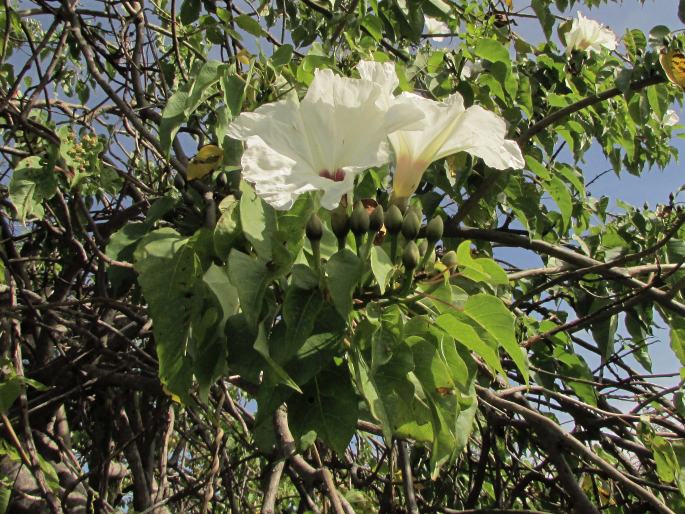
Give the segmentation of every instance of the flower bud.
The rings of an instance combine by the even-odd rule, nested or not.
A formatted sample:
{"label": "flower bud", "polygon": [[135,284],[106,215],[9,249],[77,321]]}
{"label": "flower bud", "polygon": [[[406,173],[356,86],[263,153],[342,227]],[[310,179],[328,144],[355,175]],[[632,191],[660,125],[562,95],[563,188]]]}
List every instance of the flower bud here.
{"label": "flower bud", "polygon": [[448,251],[443,255],[442,259],[442,263],[449,269],[455,268],[457,265],[457,255],[455,251]]}
{"label": "flower bud", "polygon": [[400,232],[402,225],[402,214],[399,208],[395,205],[391,205],[385,217],[384,222],[387,230],[391,235],[395,235]]}
{"label": "flower bud", "polygon": [[375,233],[379,231],[382,227],[384,223],[384,208],[379,204],[370,216],[369,231]]}
{"label": "flower bud", "polygon": [[408,271],[415,269],[419,262],[420,258],[419,249],[414,241],[409,241],[406,245],[402,257],[402,261],[405,268]]}
{"label": "flower bud", "polygon": [[355,207],[351,215],[350,220],[350,228],[353,233],[358,236],[364,234],[369,231],[370,221],[370,217],[363,204],[360,201]]}
{"label": "flower bud", "polygon": [[434,244],[440,240],[443,234],[444,226],[443,220],[440,216],[436,216],[427,224],[426,231],[426,238],[429,244]]}
{"label": "flower bud", "polygon": [[402,223],[401,230],[404,237],[408,240],[414,240],[417,236],[419,232],[420,228],[420,222],[418,217],[412,209],[408,209],[406,214]]}
{"label": "flower bud", "polygon": [[339,240],[345,238],[350,229],[350,223],[349,218],[347,214],[344,209],[337,209],[331,212],[331,227],[333,232]]}
{"label": "flower bud", "polygon": [[421,256],[424,256],[428,250],[429,246],[429,244],[427,240],[423,239],[421,239],[418,245],[418,248]]}
{"label": "flower bud", "polygon": [[311,241],[320,241],[323,235],[323,226],[319,217],[315,212],[310,218],[306,226],[306,234],[307,238]]}

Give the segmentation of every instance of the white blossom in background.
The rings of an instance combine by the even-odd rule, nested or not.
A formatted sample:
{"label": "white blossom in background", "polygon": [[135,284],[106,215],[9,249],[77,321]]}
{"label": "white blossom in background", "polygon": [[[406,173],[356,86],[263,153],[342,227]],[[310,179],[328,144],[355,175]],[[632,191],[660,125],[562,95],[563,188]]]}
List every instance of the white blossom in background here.
{"label": "white blossom in background", "polygon": [[296,97],[261,106],[251,113],[244,113],[231,123],[227,132],[230,137],[247,142],[241,161],[243,178],[254,185],[256,193],[276,209],[284,210],[290,208],[298,196],[309,191],[321,191],[321,206],[331,210],[338,205],[342,196],[352,191],[355,177],[366,169],[385,164],[390,160],[391,154],[387,139],[388,135],[397,130],[421,126],[422,110],[411,103],[395,101],[392,92],[399,83],[392,63],[361,62],[358,68],[363,78],[357,79],[338,76],[328,69],[318,70],[304,98],[299,102]]}
{"label": "white blossom in background", "polygon": [[[433,17],[425,16],[425,23],[426,33],[431,35],[434,34],[450,34],[451,30],[447,24]],[[431,38],[439,42],[441,42],[448,38],[445,36],[435,36]]]}
{"label": "white blossom in background", "polygon": [[473,62],[471,61],[466,61],[462,67],[460,74],[460,79],[465,80],[469,79],[475,76],[484,71],[484,67],[481,60],[479,59]]}
{"label": "white blossom in background", "polygon": [[457,93],[449,96],[445,101],[439,102],[424,98],[412,93],[403,93],[398,97],[398,101],[419,107],[425,115],[425,129],[417,131],[400,131],[390,134],[389,138],[395,153],[395,167],[392,196],[395,201],[400,201],[409,197],[416,190],[427,167],[433,162],[444,157],[463,151],[480,158],[490,167],[501,170],[510,168],[519,169],[526,165],[521,152],[515,141],[506,139],[506,123],[501,117],[479,106],[464,107],[463,98]]}
{"label": "white blossom in background", "polygon": [[663,119],[662,117],[661,123],[665,126],[673,126],[679,123],[679,117],[677,113],[672,109],[668,109],[664,114]]}
{"label": "white blossom in background", "polygon": [[566,49],[566,54],[570,55],[573,50],[577,50],[587,52],[601,52],[603,47],[613,52],[617,45],[617,39],[615,35],[612,31],[596,21],[586,18],[582,13],[578,12],[578,16],[574,19],[570,31],[565,35]]}

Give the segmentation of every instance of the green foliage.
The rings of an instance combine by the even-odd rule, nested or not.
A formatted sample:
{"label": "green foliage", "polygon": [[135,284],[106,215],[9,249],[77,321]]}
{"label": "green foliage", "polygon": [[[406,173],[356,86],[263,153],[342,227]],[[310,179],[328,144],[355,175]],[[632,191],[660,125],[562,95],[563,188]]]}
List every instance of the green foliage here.
{"label": "green foliage", "polygon": [[17,217],[22,223],[32,216],[42,218],[44,214],[42,201],[51,199],[57,191],[57,182],[54,169],[38,157],[28,157],[17,164],[9,185],[9,194],[12,201],[17,210]]}
{"label": "green foliage", "polygon": [[[63,5],[57,14],[40,2],[7,3],[0,11],[0,114],[3,118],[2,240],[0,245],[1,357],[21,358],[25,375],[0,359],[0,409],[39,464],[26,472],[31,481],[39,471],[60,502],[76,493],[96,509],[145,512],[166,501],[170,510],[295,512],[336,510],[323,470],[358,512],[526,511],[571,512],[580,495],[606,513],[685,511],[684,395],[685,365],[685,235],[681,188],[655,208],[630,206],[617,198],[593,197],[597,154],[617,179],[672,165],[679,155],[671,140],[680,130],[669,110],[682,104],[682,88],[668,83],[660,64],[661,52],[685,46],[678,26],[627,30],[617,51],[565,51],[573,10],[608,3],[602,0],[462,1],[434,0],[262,2],[255,6],[186,0],[174,3],[104,4],[103,10]],[[396,162],[360,172],[353,189],[333,212],[324,210],[311,182],[358,172],[357,166],[331,170],[297,184],[299,196],[288,210],[274,209],[241,174],[245,148],[256,148],[258,140],[236,141],[226,135],[241,112],[251,124],[277,103],[306,96],[318,68],[354,78],[358,61],[392,62],[400,83],[392,94],[413,93],[439,102],[461,94],[465,108],[477,106],[503,118],[508,142],[519,146],[526,161],[521,170],[492,170],[481,157],[463,151],[429,163],[414,196],[397,200],[390,189]],[[330,156],[306,155],[329,150],[306,144],[250,157],[271,170],[296,162],[293,174]],[[202,143],[221,146],[225,159],[211,176],[187,183],[184,165]],[[0,514],[13,511],[15,499],[47,496],[38,486],[9,494],[21,486],[0,477]],[[0,471],[22,460],[14,440],[0,439]],[[335,140],[339,135],[312,111],[283,125],[309,123]],[[662,373],[664,340],[668,336],[679,374]],[[280,480],[276,506],[261,505],[273,479]],[[434,19],[445,24],[445,42],[426,32]],[[543,34],[542,41],[525,41],[523,25]],[[669,8],[684,22],[685,1]],[[477,133],[472,146],[488,143],[490,135]],[[352,108],[336,106],[344,123]],[[26,391],[29,412],[16,399]],[[73,434],[60,432],[63,419]]]}

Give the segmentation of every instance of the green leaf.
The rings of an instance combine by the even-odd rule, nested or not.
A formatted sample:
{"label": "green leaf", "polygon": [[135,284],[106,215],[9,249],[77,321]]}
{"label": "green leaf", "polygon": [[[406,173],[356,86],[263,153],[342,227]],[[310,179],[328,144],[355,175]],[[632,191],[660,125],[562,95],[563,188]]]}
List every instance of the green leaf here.
{"label": "green leaf", "polygon": [[471,241],[467,240],[459,244],[456,252],[458,265],[463,276],[477,282],[485,282],[494,285],[507,285],[509,281],[505,273],[502,269],[494,260],[487,258],[482,258],[474,259],[471,255]]}
{"label": "green leaf", "polygon": [[[412,349],[415,366],[413,372],[421,388],[420,393],[430,406],[433,443],[431,458],[431,477],[437,478],[441,466],[456,457],[456,453],[462,450],[467,439],[457,432],[457,426],[463,429],[464,423],[457,423],[462,406],[461,399],[467,397],[475,397],[474,382],[476,371],[475,363],[467,354],[463,354],[469,360],[468,364],[457,351],[453,339],[444,333],[433,328],[427,322],[423,329],[420,322],[409,325],[404,336]],[[474,401],[470,399],[465,402],[469,405]]]}
{"label": "green leaf", "polygon": [[256,327],[252,327],[243,313],[239,313],[228,319],[225,326],[225,331],[227,346],[227,362],[230,372],[238,374],[246,380],[253,383],[259,383],[263,364],[263,358],[254,348],[254,344],[257,332]]}
{"label": "green leaf", "polygon": [[288,64],[291,61],[293,53],[293,49],[292,45],[288,44],[284,44],[279,47],[271,56],[271,62],[274,67],[281,67]]}
{"label": "green leaf", "polygon": [[170,97],[162,113],[162,117],[159,128],[159,134],[160,144],[164,155],[168,156],[170,152],[173,141],[180,127],[188,118],[186,111],[186,107],[188,100],[188,93],[180,89]]}
{"label": "green leaf", "polygon": [[116,260],[132,262],[133,258],[133,254],[137,244],[150,230],[150,226],[146,223],[137,222],[133,222],[125,225],[111,236],[108,244],[106,248],[106,255]]}
{"label": "green leaf", "polygon": [[205,100],[213,93],[211,86],[218,82],[220,77],[227,73],[227,65],[219,61],[211,60],[204,63],[192,81],[185,106],[185,113],[186,117],[190,116],[204,100]]}
{"label": "green leaf", "polygon": [[673,316],[670,321],[671,330],[670,331],[670,346],[676,356],[680,362],[681,366],[685,367],[685,320],[679,317]]}
{"label": "green leaf", "polygon": [[654,453],[654,458],[657,470],[657,474],[662,482],[667,483],[671,483],[675,480],[676,476],[680,469],[674,450],[669,441],[660,436],[654,436],[652,440],[651,448]]}
{"label": "green leaf", "polygon": [[650,30],[648,39],[651,45],[659,47],[664,45],[664,40],[672,34],[670,28],[664,25],[657,25]]}
{"label": "green leaf", "polygon": [[272,278],[272,274],[266,264],[243,253],[234,249],[230,251],[228,262],[229,276],[232,284],[236,287],[242,310],[250,324],[255,328],[261,316],[264,295],[267,286]]}
{"label": "green leaf", "polygon": [[290,346],[289,342],[294,340],[300,343],[306,340],[312,332],[315,323],[324,303],[323,296],[319,288],[307,290],[296,287],[290,287],[287,292],[283,304],[283,318],[287,328],[285,346]]}
{"label": "green leaf", "polygon": [[379,246],[375,245],[371,247],[370,258],[372,272],[380,289],[381,294],[385,293],[388,280],[391,275],[394,268],[392,261],[385,251]]}
{"label": "green leaf", "polygon": [[591,383],[594,379],[591,370],[583,358],[564,347],[560,345],[555,348],[553,356],[556,363],[560,365],[561,370],[560,374],[564,376],[563,382],[568,385],[581,400],[590,405],[597,406],[597,396],[595,388]]}
{"label": "green leaf", "polygon": [[510,64],[510,59],[509,52],[503,44],[495,40],[489,39],[480,39],[477,44],[474,53],[479,57],[494,63],[497,62],[501,62],[506,64]]}
{"label": "green leaf", "polygon": [[240,15],[234,18],[235,23],[242,29],[251,34],[255,36],[260,37],[265,34],[259,22],[259,21],[248,15]]}
{"label": "green leaf", "polygon": [[631,61],[635,61],[638,57],[638,52],[643,52],[647,46],[647,39],[644,33],[638,29],[628,29],[623,37],[623,40],[629,55]]}
{"label": "green leaf", "polygon": [[194,22],[200,17],[201,0],[184,0],[181,6],[180,15],[180,20],[184,25],[188,25]]}
{"label": "green leaf", "polygon": [[[299,253],[304,243],[305,229],[307,223],[311,216],[317,209],[310,195],[305,194],[300,196],[290,209],[286,211],[278,211],[278,220],[277,218],[279,236],[286,242],[289,253],[294,256]],[[325,230],[325,236],[329,234]]]}
{"label": "green leaf", "polygon": [[326,283],[334,305],[343,318],[346,318],[352,309],[352,294],[362,274],[362,265],[358,257],[350,249],[344,248],[332,256],[326,264]]}
{"label": "green leaf", "polygon": [[464,314],[478,323],[510,356],[523,376],[525,382],[528,383],[529,374],[527,362],[524,351],[517,343],[514,328],[515,319],[513,315],[499,298],[485,294],[477,294],[468,298],[464,307]]}
{"label": "green leaf", "polygon": [[12,490],[11,486],[11,482],[0,479],[0,514],[6,514],[11,496]]}
{"label": "green leaf", "polygon": [[366,29],[369,34],[375,41],[379,41],[382,39],[383,33],[384,28],[381,19],[375,16],[369,14],[363,17],[361,21],[361,26]]}
{"label": "green leaf", "polygon": [[284,385],[300,393],[303,393],[301,389],[282,367],[272,358],[265,330],[263,324],[260,324],[258,328],[258,333],[253,348],[263,357],[276,379],[275,383]]}
{"label": "green leaf", "polygon": [[228,196],[221,201],[219,208],[221,215],[214,229],[213,237],[214,249],[216,255],[222,260],[226,260],[229,253],[236,243],[242,236],[240,221],[240,203],[230,196]]}
{"label": "green leaf", "polygon": [[543,184],[544,189],[548,192],[558,206],[562,216],[563,224],[562,228],[564,231],[568,229],[570,225],[570,220],[573,208],[573,200],[566,184],[556,176],[552,176],[549,181],[544,181]]}
{"label": "green leaf", "polygon": [[308,432],[313,432],[335,451],[343,455],[355,432],[359,415],[358,408],[358,398],[352,385],[345,365],[327,369],[315,377],[303,390],[303,394],[292,397],[288,402],[288,415],[291,429],[298,439],[302,439]]}
{"label": "green leaf", "polygon": [[[592,334],[599,347],[601,354],[605,360],[609,359],[613,354],[615,349],[615,339],[618,323],[618,315],[613,315],[609,317],[602,319],[593,323],[591,327]],[[611,299],[605,298],[597,298],[592,303],[591,312],[596,312],[612,303]]]}
{"label": "green leaf", "polygon": [[186,400],[192,383],[192,360],[188,353],[188,346],[191,317],[197,302],[202,300],[196,297],[195,284],[203,276],[199,258],[190,246],[186,244],[188,240],[182,237],[170,229],[161,229],[147,235],[140,243],[135,253],[135,269],[153,321],[153,327],[159,364],[159,375],[162,382],[171,392]]}
{"label": "green leaf", "polygon": [[18,398],[21,392],[21,381],[19,377],[15,376],[11,376],[8,380],[0,383],[0,414],[7,414],[14,401]]}
{"label": "green leaf", "polygon": [[549,7],[549,2],[542,0],[532,0],[532,7],[536,15],[539,20],[546,38],[549,40],[551,36],[555,22],[555,18]]}
{"label": "green leaf", "polygon": [[242,181],[240,185],[240,189],[242,193],[240,200],[240,217],[243,233],[253,247],[258,256],[263,260],[268,261],[272,259],[272,244],[276,228],[276,218],[273,208],[263,202],[261,198],[257,196],[253,188],[246,182]]}
{"label": "green leaf", "polygon": [[226,268],[218,266],[212,263],[203,276],[203,281],[214,294],[218,303],[222,307],[223,317],[222,328],[227,319],[238,312],[239,305],[238,292],[232,283]]}
{"label": "green leaf", "polygon": [[505,374],[498,355],[495,348],[493,348],[479,336],[478,332],[469,323],[469,318],[465,315],[457,311],[451,311],[440,316],[435,320],[436,324],[448,334],[467,348],[481,357],[489,367],[504,376]]}
{"label": "green leaf", "polygon": [[357,387],[365,399],[371,413],[381,424],[385,439],[390,440],[394,434],[404,437],[410,437],[416,440],[428,442],[432,441],[432,429],[429,422],[430,414],[428,406],[415,399],[415,387],[407,377],[414,367],[412,350],[403,342],[396,348],[391,358],[387,363],[372,370],[362,353],[362,346],[370,346],[374,331],[371,324],[367,322],[358,328],[352,350],[352,362],[355,372],[355,380]]}
{"label": "green leaf", "polygon": [[42,202],[51,199],[57,191],[57,181],[54,169],[42,163],[40,157],[32,156],[19,161],[14,170],[9,185],[9,193],[10,199],[16,208],[19,220],[24,224],[29,216],[34,216],[42,220],[44,213]]}
{"label": "green leaf", "polygon": [[[224,101],[230,112],[232,117],[238,116],[241,112],[245,97],[246,81],[235,73],[232,73],[228,75],[223,75],[220,79],[221,88],[223,91],[224,97]],[[251,67],[248,76],[248,81],[252,71]]]}

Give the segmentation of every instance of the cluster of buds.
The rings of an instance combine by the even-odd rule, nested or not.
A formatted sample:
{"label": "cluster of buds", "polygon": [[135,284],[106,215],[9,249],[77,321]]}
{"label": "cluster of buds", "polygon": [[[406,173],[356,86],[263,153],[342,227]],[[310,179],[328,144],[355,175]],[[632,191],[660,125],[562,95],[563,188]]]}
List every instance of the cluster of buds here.
{"label": "cluster of buds", "polygon": [[96,158],[100,150],[100,142],[97,136],[93,134],[86,134],[81,137],[80,142],[76,142],[76,134],[72,132],[68,134],[68,138],[73,144],[68,151],[68,155],[71,162],[68,163],[76,174],[81,174],[89,172],[93,166],[93,162]]}
{"label": "cluster of buds", "polygon": [[[401,289],[409,288],[415,272],[422,269],[431,270],[436,245],[442,238],[444,226],[443,219],[438,215],[429,220],[422,231],[423,212],[413,205],[403,211],[394,203],[386,210],[380,205],[368,207],[362,202],[357,202],[349,215],[347,209],[341,207],[331,212],[331,229],[337,239],[339,251],[347,246],[349,232],[354,236],[357,255],[363,263],[368,263],[373,244],[382,245],[384,241],[389,241],[389,255],[393,265],[404,268],[404,282]],[[306,234],[311,243],[317,266],[320,261],[319,244],[323,236],[324,226],[316,213],[310,219],[306,228]],[[451,267],[455,265],[453,252],[448,252],[445,256],[450,263],[445,265]],[[422,232],[424,237],[417,241]]]}

